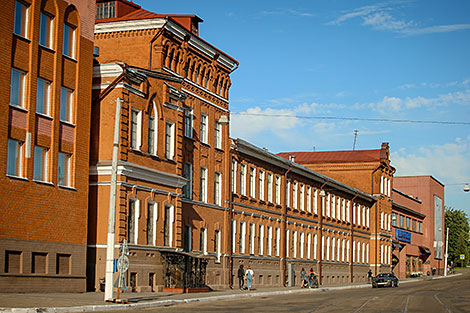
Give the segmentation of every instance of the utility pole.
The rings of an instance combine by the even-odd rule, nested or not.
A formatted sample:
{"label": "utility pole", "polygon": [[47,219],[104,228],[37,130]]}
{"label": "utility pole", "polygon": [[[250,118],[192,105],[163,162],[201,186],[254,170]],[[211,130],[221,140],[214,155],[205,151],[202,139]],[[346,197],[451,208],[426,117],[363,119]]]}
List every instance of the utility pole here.
{"label": "utility pole", "polygon": [[358,132],[357,128],[355,131],[354,129],[354,138],[353,147],[353,151],[355,150],[356,142],[359,130]]}
{"label": "utility pole", "polygon": [[112,160],[111,180],[110,189],[110,194],[108,224],[107,246],[106,261],[105,291],[105,301],[113,301],[113,285],[114,263],[115,228],[116,202],[117,176],[117,169],[119,146],[120,120],[121,110],[121,99],[117,97],[116,102],[115,122],[114,131],[114,136]]}
{"label": "utility pole", "polygon": [[444,276],[447,276],[448,266],[447,267],[448,259],[448,241],[449,231],[449,227],[447,227],[446,242],[445,260],[445,267]]}

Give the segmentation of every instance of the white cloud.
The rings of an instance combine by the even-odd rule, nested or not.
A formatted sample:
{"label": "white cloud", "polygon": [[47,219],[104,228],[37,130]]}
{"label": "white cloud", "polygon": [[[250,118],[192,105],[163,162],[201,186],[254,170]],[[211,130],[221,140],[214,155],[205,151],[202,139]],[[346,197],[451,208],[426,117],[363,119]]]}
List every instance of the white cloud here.
{"label": "white cloud", "polygon": [[315,16],[315,15],[309,12],[304,12],[290,8],[285,8],[281,9],[267,11],[267,10],[261,12],[262,15],[288,15],[302,17],[311,17]]}
{"label": "white cloud", "polygon": [[372,26],[374,29],[381,30],[397,32],[404,32],[417,25],[412,21],[407,22],[400,20],[396,19],[392,16],[386,12],[376,12],[372,14],[363,17],[363,25]]}
{"label": "white cloud", "polygon": [[443,183],[466,182],[470,174],[470,168],[469,164],[470,154],[470,136],[464,140],[457,137],[454,142],[441,145],[424,146],[417,149],[417,151],[409,152],[405,149],[401,149],[391,153],[391,158],[392,164],[397,170],[396,176],[432,175]]}
{"label": "white cloud", "polygon": [[375,5],[371,5],[360,7],[348,12],[349,11],[342,11],[345,13],[336,19],[327,23],[327,25],[338,25],[350,19],[353,19],[357,17],[362,17],[367,15],[384,9],[385,8],[383,8],[385,4],[379,4]]}
{"label": "white cloud", "polygon": [[385,96],[382,100],[376,103],[373,103],[369,104],[369,107],[376,111],[381,112],[379,113],[386,114],[392,112],[397,112],[401,110],[402,108],[403,101],[401,98],[395,97],[389,97]]}

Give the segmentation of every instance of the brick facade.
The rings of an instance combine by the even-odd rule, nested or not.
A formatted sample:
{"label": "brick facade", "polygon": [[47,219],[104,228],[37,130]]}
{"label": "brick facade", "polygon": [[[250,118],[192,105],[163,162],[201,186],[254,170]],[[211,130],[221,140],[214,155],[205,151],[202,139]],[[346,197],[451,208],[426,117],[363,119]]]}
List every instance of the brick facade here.
{"label": "brick facade", "polygon": [[[94,23],[94,1],[25,0],[5,2],[0,13],[1,33],[0,39],[4,50],[1,61],[12,66],[4,66],[0,71],[1,81],[0,104],[4,113],[0,118],[0,141],[2,146],[0,172],[1,187],[0,194],[4,210],[0,222],[0,291],[84,291],[86,278],[84,264],[86,259],[88,195],[89,140],[93,44],[88,31]],[[70,98],[72,109],[66,115],[61,115],[61,95],[64,87],[73,92]],[[64,50],[65,24],[70,29],[69,50]],[[40,23],[50,26],[46,32],[40,32]],[[40,90],[48,90],[49,97],[39,97]],[[65,169],[64,175],[58,173],[59,166]],[[63,163],[60,154],[67,160]],[[45,17],[53,21],[47,23]],[[48,86],[43,88],[40,82]]]}

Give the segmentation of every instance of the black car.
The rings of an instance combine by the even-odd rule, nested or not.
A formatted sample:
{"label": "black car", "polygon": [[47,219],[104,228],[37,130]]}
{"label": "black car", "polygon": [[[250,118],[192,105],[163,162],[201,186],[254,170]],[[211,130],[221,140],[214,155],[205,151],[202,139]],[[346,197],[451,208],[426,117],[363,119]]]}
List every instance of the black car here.
{"label": "black car", "polygon": [[392,273],[381,273],[376,276],[372,281],[372,287],[375,288],[382,286],[393,287],[398,287],[398,278]]}

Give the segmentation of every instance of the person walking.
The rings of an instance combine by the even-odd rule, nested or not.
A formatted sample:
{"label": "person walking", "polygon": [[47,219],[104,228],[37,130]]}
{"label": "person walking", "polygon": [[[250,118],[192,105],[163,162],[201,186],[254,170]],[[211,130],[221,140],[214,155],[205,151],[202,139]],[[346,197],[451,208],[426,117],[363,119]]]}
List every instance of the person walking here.
{"label": "person walking", "polygon": [[245,271],[242,263],[239,267],[238,272],[239,286],[240,290],[244,288]]}
{"label": "person walking", "polygon": [[301,288],[306,288],[308,286],[307,279],[307,274],[304,268],[302,268],[300,275],[301,273]]}
{"label": "person walking", "polygon": [[315,287],[318,288],[317,274],[314,271],[312,267],[309,272],[309,278],[308,276],[309,282],[309,288]]}
{"label": "person walking", "polygon": [[247,289],[250,290],[251,290],[254,276],[254,273],[250,266],[249,265],[245,273],[246,281],[247,285]]}
{"label": "person walking", "polygon": [[369,269],[368,274],[368,280],[370,284],[372,281],[372,273],[371,269]]}

